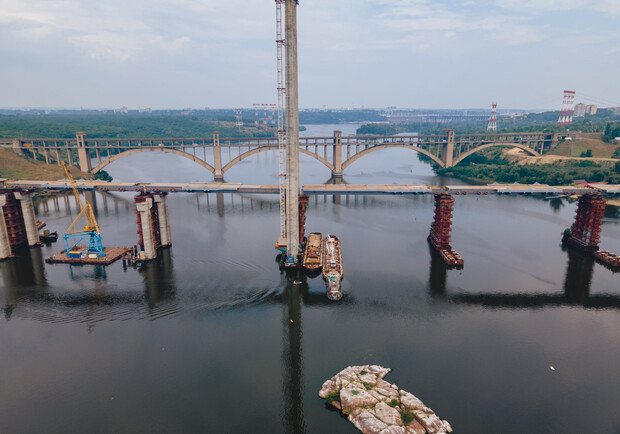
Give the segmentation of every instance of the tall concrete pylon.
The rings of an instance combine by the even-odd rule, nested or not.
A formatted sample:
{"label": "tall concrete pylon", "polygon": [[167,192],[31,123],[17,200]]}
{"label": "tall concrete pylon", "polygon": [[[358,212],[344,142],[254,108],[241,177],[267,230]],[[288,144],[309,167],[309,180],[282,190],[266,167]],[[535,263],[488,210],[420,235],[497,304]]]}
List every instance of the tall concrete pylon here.
{"label": "tall concrete pylon", "polygon": [[300,192],[299,149],[299,122],[298,89],[297,37],[297,0],[286,0],[285,7],[285,30],[286,72],[286,217],[287,251],[286,266],[294,266],[298,260],[300,242],[299,237],[299,196]]}

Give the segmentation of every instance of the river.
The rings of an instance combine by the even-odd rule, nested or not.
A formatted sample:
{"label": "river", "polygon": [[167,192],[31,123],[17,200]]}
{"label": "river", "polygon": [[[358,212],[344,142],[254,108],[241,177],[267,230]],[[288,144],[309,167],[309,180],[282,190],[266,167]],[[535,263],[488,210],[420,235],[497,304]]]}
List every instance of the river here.
{"label": "river", "polygon": [[[459,433],[620,433],[619,395],[620,385],[620,275],[560,246],[561,232],[573,222],[575,203],[531,197],[456,196],[452,245],[465,259],[464,270],[448,270],[430,251],[426,241],[433,214],[432,196],[311,196],[307,214],[307,230],[336,234],[342,241],[344,269],[343,301],[328,302],[322,279],[299,276],[300,286],[279,272],[273,247],[278,233],[278,198],[273,195],[192,194],[176,193],[168,196],[173,246],[142,270],[124,269],[119,261],[106,268],[44,264],[44,258],[62,249],[62,242],[20,252],[18,257],[0,263],[0,423],[5,433],[213,432],[232,433],[262,432],[353,433],[357,430],[316,396],[322,382],[350,364],[380,364],[394,370],[385,379],[418,396]],[[409,150],[399,149],[376,152],[345,169],[346,183],[426,183],[457,182],[439,178]],[[116,180],[165,181],[211,181],[211,175],[199,166],[174,155],[147,153],[120,159],[106,168]],[[137,244],[135,207],[131,193],[96,194],[96,212],[106,246]],[[226,180],[250,183],[277,183],[276,154],[267,151],[244,161],[226,174]],[[35,212],[48,228],[62,233],[77,213],[73,198],[38,199]],[[620,215],[609,208],[604,219],[601,248],[620,252]],[[326,182],[331,174],[322,164],[302,154],[302,184]],[[355,125],[310,126],[304,135],[331,135],[334,128],[353,133]]]}

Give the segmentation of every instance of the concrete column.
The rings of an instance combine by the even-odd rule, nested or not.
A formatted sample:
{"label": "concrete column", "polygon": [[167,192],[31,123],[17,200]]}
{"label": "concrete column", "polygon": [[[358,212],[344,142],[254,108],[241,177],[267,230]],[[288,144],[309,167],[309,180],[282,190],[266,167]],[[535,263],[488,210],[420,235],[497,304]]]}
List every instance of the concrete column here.
{"label": "concrete column", "polygon": [[343,174],[342,165],[342,131],[334,131],[333,161],[334,168],[332,172],[332,177],[337,178],[342,178]]}
{"label": "concrete column", "polygon": [[453,165],[454,144],[455,138],[455,134],[454,130],[445,130],[446,136],[445,142],[443,143],[442,152],[442,160],[446,168],[454,166]]}
{"label": "concrete column", "polygon": [[92,166],[90,157],[88,149],[86,145],[86,132],[77,132],[76,137],[78,148],[78,153],[80,170],[84,172],[89,172],[92,170]]}
{"label": "concrete column", "polygon": [[213,137],[214,167],[215,171],[214,178],[216,182],[223,182],[222,163],[221,154],[220,139],[219,132],[213,132]]}
{"label": "concrete column", "polygon": [[13,151],[18,154],[20,155],[24,155],[23,147],[22,146],[22,142],[18,139],[13,139],[12,146]]}
{"label": "concrete column", "polygon": [[15,192],[14,194],[16,199],[20,201],[21,208],[25,226],[28,244],[30,246],[36,246],[41,244],[40,241],[32,200],[33,193]]}
{"label": "concrete column", "polygon": [[5,219],[4,214],[2,209],[6,203],[6,195],[2,194],[0,196],[0,260],[13,256],[9,238]]}
{"label": "concrete column", "polygon": [[285,27],[286,31],[285,38],[286,66],[286,142],[287,158],[286,173],[286,218],[287,240],[287,265],[295,265],[298,259],[299,251],[299,196],[300,184],[299,161],[299,120],[298,87],[297,40],[297,16],[296,12],[297,0],[286,0],[285,7]]}
{"label": "concrete column", "polygon": [[156,258],[157,254],[155,247],[155,242],[152,231],[152,225],[150,209],[153,207],[153,201],[151,198],[147,198],[142,202],[136,202],[136,209],[140,215],[141,227],[145,255],[145,260],[151,260]]}
{"label": "concrete column", "polygon": [[158,210],[159,223],[161,243],[162,246],[171,246],[171,236],[169,220],[168,213],[168,207],[166,203],[166,194],[154,194],[154,199],[157,204]]}

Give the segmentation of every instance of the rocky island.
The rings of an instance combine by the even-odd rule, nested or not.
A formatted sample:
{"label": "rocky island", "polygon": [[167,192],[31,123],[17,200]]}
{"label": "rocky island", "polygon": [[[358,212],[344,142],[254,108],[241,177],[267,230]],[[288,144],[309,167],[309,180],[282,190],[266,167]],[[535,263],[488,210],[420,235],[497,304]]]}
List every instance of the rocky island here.
{"label": "rocky island", "polygon": [[436,414],[415,396],[384,380],[391,369],[375,365],[365,366],[351,366],[344,369],[322,385],[319,395],[327,403],[342,411],[355,426],[362,432],[366,434],[441,434],[453,432],[449,423],[438,418]]}

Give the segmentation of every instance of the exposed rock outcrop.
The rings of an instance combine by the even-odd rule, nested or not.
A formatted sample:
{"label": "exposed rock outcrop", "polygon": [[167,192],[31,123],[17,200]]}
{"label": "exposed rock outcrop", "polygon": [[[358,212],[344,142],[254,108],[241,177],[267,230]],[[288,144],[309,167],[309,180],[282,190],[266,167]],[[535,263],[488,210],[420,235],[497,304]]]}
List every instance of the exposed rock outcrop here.
{"label": "exposed rock outcrop", "polygon": [[375,365],[347,367],[323,384],[319,394],[327,403],[341,410],[360,431],[366,434],[441,434],[452,433],[452,429],[448,421],[440,420],[432,410],[424,405],[422,401],[410,393],[403,390],[399,390],[397,386],[389,383],[383,379],[391,369]]}

